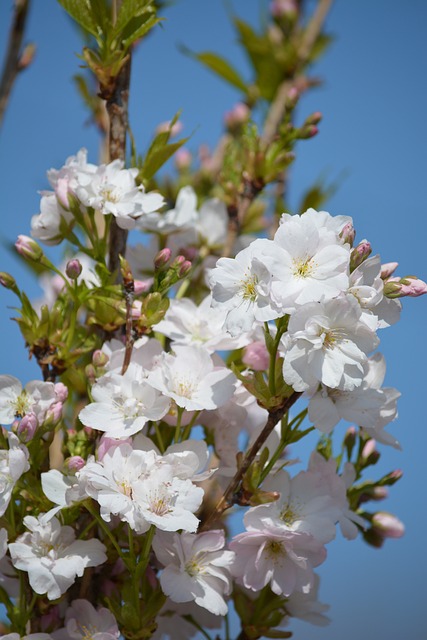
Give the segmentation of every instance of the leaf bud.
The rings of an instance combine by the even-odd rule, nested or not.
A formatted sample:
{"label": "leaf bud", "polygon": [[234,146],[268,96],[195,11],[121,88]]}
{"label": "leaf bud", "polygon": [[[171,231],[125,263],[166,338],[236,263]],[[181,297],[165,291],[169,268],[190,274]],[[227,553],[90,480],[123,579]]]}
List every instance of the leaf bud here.
{"label": "leaf bud", "polygon": [[80,262],[77,258],[73,258],[75,259],[72,259],[67,262],[65,271],[67,276],[72,280],[76,280],[78,278],[82,271],[82,266]]}

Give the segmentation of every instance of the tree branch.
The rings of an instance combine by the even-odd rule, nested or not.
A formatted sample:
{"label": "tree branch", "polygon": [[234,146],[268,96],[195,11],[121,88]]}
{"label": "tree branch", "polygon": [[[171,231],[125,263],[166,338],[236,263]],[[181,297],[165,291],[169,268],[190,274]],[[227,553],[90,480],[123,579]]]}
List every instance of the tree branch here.
{"label": "tree branch", "polygon": [[[118,159],[125,160],[126,150],[126,136],[128,125],[128,108],[131,62],[131,54],[129,53],[128,58],[117,77],[114,90],[107,99],[106,106],[109,118],[109,157],[110,161]],[[116,271],[118,279],[120,278],[119,265],[119,255],[125,256],[128,231],[117,226],[115,218],[113,218],[110,227],[109,254],[109,269],[112,273]]]}
{"label": "tree branch", "polygon": [[15,4],[13,20],[10,32],[5,61],[2,76],[0,82],[0,126],[2,123],[3,119],[13,85],[17,75],[23,68],[20,61],[21,53],[21,47],[26,24],[30,0],[15,0]]}
{"label": "tree branch", "polygon": [[275,426],[289,409],[297,400],[301,396],[301,392],[293,392],[291,396],[284,400],[283,404],[276,408],[269,410],[267,421],[262,431],[246,454],[241,464],[217,505],[199,529],[199,532],[208,529],[222,514],[227,509],[233,505],[233,498],[237,491],[246,473],[253,461]]}

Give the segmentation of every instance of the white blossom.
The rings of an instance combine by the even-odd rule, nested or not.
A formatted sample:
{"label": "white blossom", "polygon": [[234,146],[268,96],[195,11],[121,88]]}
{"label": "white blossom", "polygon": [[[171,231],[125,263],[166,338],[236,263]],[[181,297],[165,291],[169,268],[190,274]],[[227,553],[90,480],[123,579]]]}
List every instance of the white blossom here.
{"label": "white blossom", "polygon": [[110,372],[99,378],[91,390],[92,397],[96,401],[83,408],[79,415],[80,421],[85,425],[104,432],[110,437],[117,438],[125,438],[139,432],[149,420],[160,420],[167,412],[171,401],[162,395],[147,382],[145,370],[137,364],[131,362],[127,370],[123,375],[114,372]]}
{"label": "white blossom", "polygon": [[149,384],[160,391],[166,396],[174,400],[177,405],[189,411],[205,410],[212,410],[226,403],[234,393],[235,375],[224,366],[215,366],[214,360],[204,348],[188,346],[175,346],[173,355],[165,352],[160,360],[159,358],[158,366],[150,372],[147,379]]}
{"label": "white blossom", "polygon": [[367,359],[366,372],[360,386],[350,391],[331,389],[323,384],[310,400],[308,407],[308,415],[314,426],[324,433],[330,433],[342,418],[363,428],[372,437],[385,444],[400,448],[398,441],[391,435],[383,431],[384,426],[397,417],[397,400],[400,394],[395,388],[380,388],[385,376],[385,362],[383,357],[379,352]]}
{"label": "white blossom", "polygon": [[24,473],[29,470],[29,453],[27,448],[24,444],[20,443],[18,438],[13,432],[8,432],[8,438],[9,450],[0,450],[0,517],[4,514],[12,497],[12,493],[16,483],[22,475]]}
{"label": "white blossom", "polygon": [[98,566],[106,561],[106,548],[98,539],[82,540],[75,540],[75,532],[71,526],[61,526],[56,517],[44,524],[42,514],[37,518],[30,516],[24,517],[24,524],[30,531],[19,536],[15,542],[8,544],[13,564],[16,568],[27,572],[30,584],[35,593],[42,595],[46,593],[49,600],[54,600],[60,597],[74,582],[76,578],[83,575],[85,568]]}
{"label": "white blossom", "polygon": [[216,267],[209,272],[208,278],[212,293],[212,304],[214,308],[219,307],[227,311],[227,315],[224,327],[233,336],[252,329],[255,322],[264,322],[278,318],[281,314],[281,310],[271,297],[271,288],[274,274],[279,271],[282,257],[278,248],[273,242],[266,239],[258,239],[237,254],[235,258],[221,258],[216,262]]}
{"label": "white blossom", "polygon": [[192,601],[216,615],[226,615],[228,608],[224,597],[231,592],[231,578],[229,570],[234,558],[234,552],[224,550],[225,540],[223,531],[215,530],[198,534],[184,533],[171,536],[157,532],[153,542],[153,548],[157,558],[165,567],[161,573],[160,580],[163,592],[174,602],[188,602]]}
{"label": "white blossom", "polygon": [[89,601],[82,599],[77,599],[72,602],[65,615],[65,627],[52,633],[54,640],[118,640],[120,636],[120,632],[116,621],[112,613],[106,607],[99,607],[97,610]]}
{"label": "white blossom", "polygon": [[274,237],[274,243],[278,247],[280,258],[280,268],[275,270],[275,278],[271,286],[272,295],[284,314],[294,312],[297,308],[305,303],[331,299],[337,296],[347,288],[350,253],[350,248],[348,244],[343,245],[335,233],[319,222],[318,213],[312,209],[300,216],[284,214],[281,219],[281,223]]}
{"label": "white blossom", "polygon": [[197,219],[197,197],[192,187],[187,186],[181,188],[177,196],[175,208],[169,210],[164,213],[157,213],[151,212],[139,220],[139,228],[146,230],[168,235],[193,226]]}
{"label": "white blossom", "polygon": [[72,214],[61,206],[54,192],[46,191],[42,193],[40,204],[40,213],[35,215],[31,219],[31,236],[47,245],[54,245],[60,243],[63,238],[61,231],[61,222],[68,223],[72,220]]}
{"label": "white blossom", "polygon": [[17,418],[21,418],[25,415],[31,413],[35,415],[40,425],[45,419],[46,412],[55,401],[56,403],[55,387],[54,383],[35,380],[28,383],[23,390],[20,380],[10,375],[0,375],[0,422],[6,424],[10,424]]}
{"label": "white blossom", "polygon": [[284,358],[283,373],[285,381],[297,391],[314,390],[320,382],[330,387],[349,391],[362,384],[368,354],[377,346],[379,341],[375,333],[368,328],[360,319],[361,309],[354,297],[344,296],[322,303],[308,303],[297,310],[290,318],[288,332],[282,340],[282,354]]}

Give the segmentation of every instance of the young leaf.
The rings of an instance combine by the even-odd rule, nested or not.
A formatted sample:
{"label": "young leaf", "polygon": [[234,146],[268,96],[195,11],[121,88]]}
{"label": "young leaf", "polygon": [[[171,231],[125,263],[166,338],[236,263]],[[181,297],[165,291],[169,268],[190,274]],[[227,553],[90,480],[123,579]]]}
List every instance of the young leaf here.
{"label": "young leaf", "polygon": [[247,88],[246,84],[234,67],[226,60],[220,56],[209,52],[203,52],[205,53],[196,54],[195,57],[211,70],[233,86],[239,89],[245,94],[247,93]]}
{"label": "young leaf", "polygon": [[95,18],[93,9],[90,3],[85,0],[58,0],[59,3],[76,22],[84,29],[91,34],[97,39],[100,37],[100,26]]}

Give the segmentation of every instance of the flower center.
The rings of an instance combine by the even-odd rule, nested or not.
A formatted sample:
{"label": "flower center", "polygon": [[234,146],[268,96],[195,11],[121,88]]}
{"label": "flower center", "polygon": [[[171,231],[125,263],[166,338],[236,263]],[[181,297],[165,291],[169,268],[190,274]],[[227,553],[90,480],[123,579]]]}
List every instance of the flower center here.
{"label": "flower center", "polygon": [[29,396],[24,389],[19,396],[15,400],[11,401],[11,404],[14,409],[16,418],[22,418],[27,413],[31,406],[31,402]]}
{"label": "flower center", "polygon": [[174,380],[173,387],[173,392],[177,394],[178,396],[190,399],[197,387],[197,383],[193,380],[186,378],[179,378]]}
{"label": "flower center", "polygon": [[165,494],[164,493],[160,495],[156,492],[151,496],[149,510],[156,515],[163,516],[173,511],[170,507],[171,501],[172,496]]}
{"label": "flower center", "polygon": [[306,278],[312,275],[316,264],[313,263],[311,258],[307,258],[303,259],[293,259],[293,273],[294,277],[299,278]]}
{"label": "flower center", "polygon": [[94,626],[91,624],[88,626],[81,624],[78,623],[78,629],[81,634],[81,640],[92,640],[93,636],[98,633],[98,629]]}
{"label": "flower center", "polygon": [[282,542],[277,540],[271,539],[266,543],[265,547],[265,551],[267,555],[270,559],[277,560],[285,555],[286,555],[286,550]]}
{"label": "flower center", "polygon": [[203,567],[197,562],[196,558],[192,557],[190,561],[186,563],[185,568],[186,573],[192,577],[196,576],[197,575],[202,571]]}
{"label": "flower center", "polygon": [[327,330],[323,329],[322,333],[319,335],[323,335],[323,347],[326,349],[333,349],[337,344],[346,340],[346,334],[344,330],[339,328],[335,328]]}
{"label": "flower center", "polygon": [[258,280],[257,276],[253,275],[252,276],[248,276],[243,280],[241,281],[240,286],[240,292],[243,299],[251,302],[255,302],[258,294],[257,290]]}
{"label": "flower center", "polygon": [[114,204],[120,201],[121,197],[121,193],[120,190],[115,187],[108,185],[100,189],[100,194],[103,199]]}

